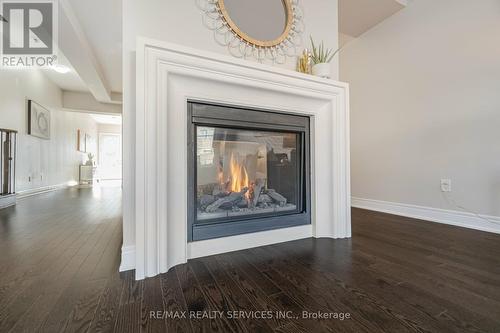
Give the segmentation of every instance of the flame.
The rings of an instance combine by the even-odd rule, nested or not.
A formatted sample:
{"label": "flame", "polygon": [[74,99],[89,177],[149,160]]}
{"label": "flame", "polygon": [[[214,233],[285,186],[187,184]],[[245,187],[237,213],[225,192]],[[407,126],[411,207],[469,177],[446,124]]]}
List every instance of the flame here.
{"label": "flame", "polygon": [[235,158],[233,154],[231,154],[230,163],[230,179],[229,190],[233,192],[239,192],[245,187],[249,187],[249,179],[247,171],[244,165],[238,162],[237,158]]}

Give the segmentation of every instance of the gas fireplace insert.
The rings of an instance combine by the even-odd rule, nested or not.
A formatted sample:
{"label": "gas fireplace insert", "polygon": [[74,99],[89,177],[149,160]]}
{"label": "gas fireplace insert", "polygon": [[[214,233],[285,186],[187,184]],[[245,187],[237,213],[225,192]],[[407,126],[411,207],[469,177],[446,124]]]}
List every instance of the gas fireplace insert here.
{"label": "gas fireplace insert", "polygon": [[189,101],[188,109],[188,241],[194,241],[301,225],[311,223],[310,211],[310,151],[309,145],[310,118],[305,116],[262,110],[245,109],[240,107],[218,105]]}

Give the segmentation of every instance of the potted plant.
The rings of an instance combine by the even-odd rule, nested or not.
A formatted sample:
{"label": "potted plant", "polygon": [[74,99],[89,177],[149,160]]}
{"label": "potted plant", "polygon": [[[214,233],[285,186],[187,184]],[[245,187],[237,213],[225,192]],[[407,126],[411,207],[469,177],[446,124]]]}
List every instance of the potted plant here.
{"label": "potted plant", "polygon": [[93,162],[94,156],[92,153],[88,153],[87,155],[88,159],[86,163],[87,166],[93,166],[94,164],[94,160]]}
{"label": "potted plant", "polygon": [[312,68],[312,73],[313,75],[325,78],[330,78],[331,74],[331,69],[330,62],[333,58],[340,50],[339,48],[333,52],[333,49],[325,48],[323,42],[317,48],[311,36],[310,37],[312,48],[311,60],[313,65]]}

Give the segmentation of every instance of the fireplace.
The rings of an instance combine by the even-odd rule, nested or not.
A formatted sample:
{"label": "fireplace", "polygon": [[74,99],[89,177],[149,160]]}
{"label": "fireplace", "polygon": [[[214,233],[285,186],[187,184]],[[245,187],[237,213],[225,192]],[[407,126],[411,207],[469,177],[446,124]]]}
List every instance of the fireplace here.
{"label": "fireplace", "polygon": [[[135,269],[137,279],[157,275],[189,259],[311,237],[343,238],[351,236],[350,211],[349,117],[348,84],[245,61],[171,44],[140,38],[137,43],[136,108],[125,127],[135,138],[128,161],[135,160],[128,167],[130,177],[125,182],[124,232],[121,270]],[[221,207],[212,206],[208,211],[201,206],[198,219],[198,207],[202,195],[216,195],[229,196],[227,184],[233,152],[233,169],[240,169],[239,177],[245,186],[245,172],[241,171],[244,164],[250,186],[265,177],[259,196],[274,191],[287,199],[286,204],[266,199],[268,207],[257,199],[257,207],[235,207],[227,202],[225,216],[208,218],[210,213],[220,212]],[[247,151],[238,155],[230,147],[246,150],[258,145],[258,140],[271,141],[264,154],[257,155],[257,161],[266,159],[266,169],[258,169],[254,158],[246,159]],[[216,151],[217,146],[219,141],[225,141],[224,153]],[[281,138],[264,140],[270,133],[280,133]],[[281,182],[282,177],[291,178],[290,174],[296,174],[296,180]],[[198,128],[204,129],[200,134],[200,157],[198,157]],[[223,161],[221,182],[218,162]],[[282,188],[280,184],[292,184],[296,187]],[[272,164],[268,153],[277,157]],[[270,207],[277,208],[272,211],[263,211]],[[210,202],[213,198],[203,197]]]}
{"label": "fireplace", "polygon": [[196,102],[188,102],[188,211],[188,241],[195,241],[301,225],[311,223],[310,207],[309,150],[309,117],[268,111]]}

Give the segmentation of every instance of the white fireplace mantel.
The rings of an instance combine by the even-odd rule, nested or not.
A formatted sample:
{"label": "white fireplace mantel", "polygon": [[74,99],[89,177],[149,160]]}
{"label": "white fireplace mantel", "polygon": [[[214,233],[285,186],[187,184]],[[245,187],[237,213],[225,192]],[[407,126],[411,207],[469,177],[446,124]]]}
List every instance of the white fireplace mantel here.
{"label": "white fireplace mantel", "polygon": [[[350,213],[349,126],[348,84],[315,77],[287,70],[148,39],[139,39],[137,47],[136,164],[135,222],[136,226],[135,253],[127,253],[128,258],[135,257],[136,278],[140,279],[166,272],[169,268],[193,258],[252,247],[309,237],[345,238],[351,235]],[[311,116],[311,202],[312,224],[308,225],[187,243],[187,100],[204,101],[307,115]]]}

